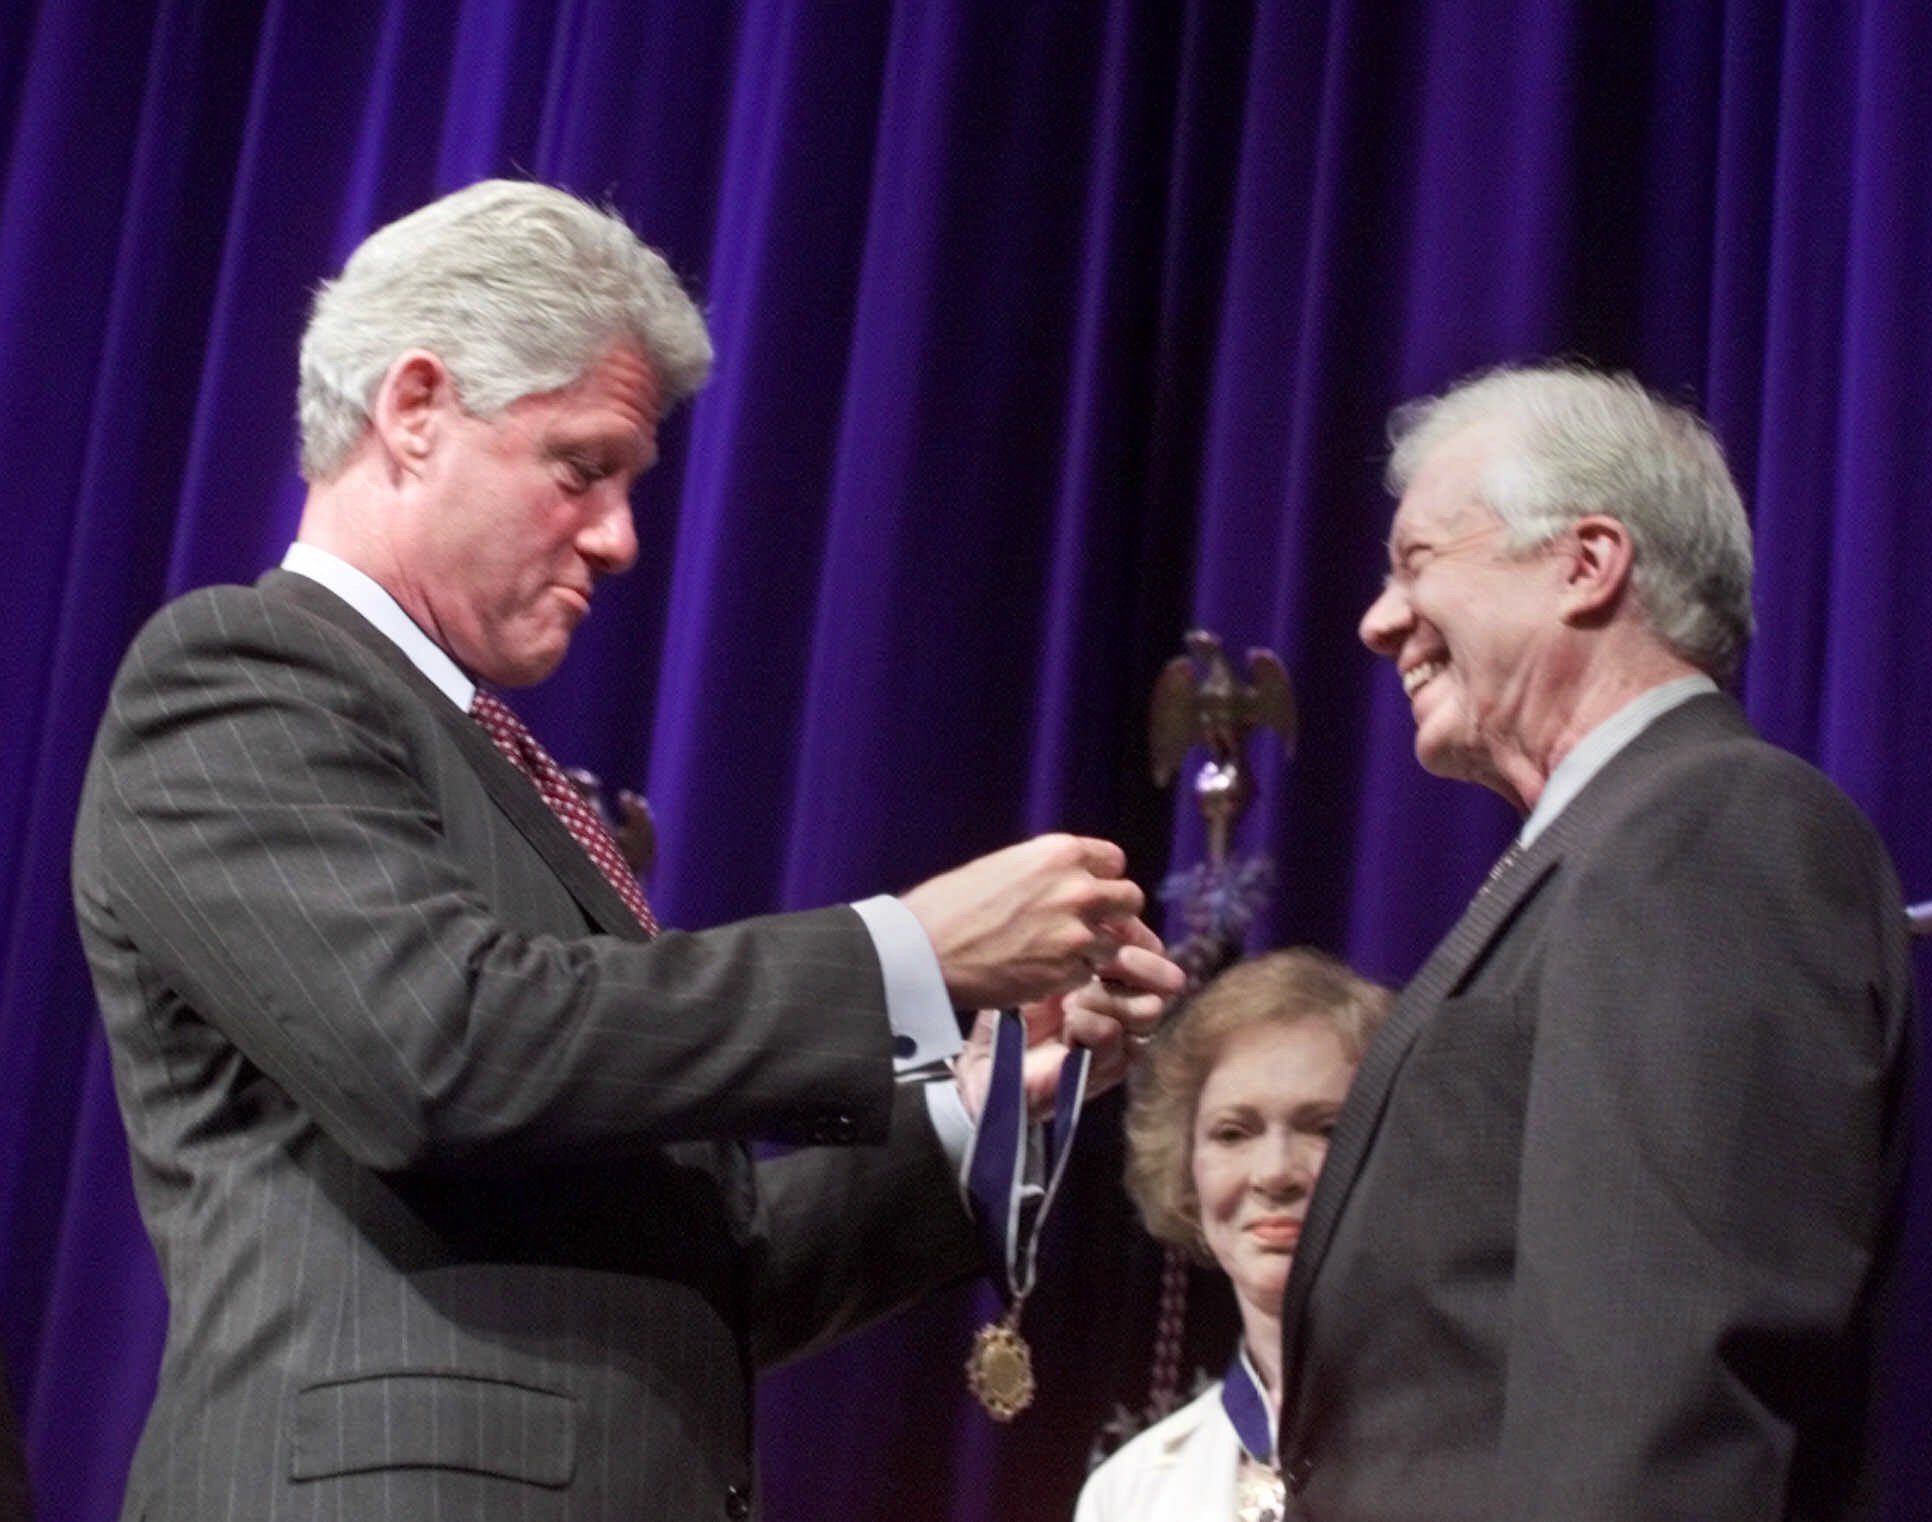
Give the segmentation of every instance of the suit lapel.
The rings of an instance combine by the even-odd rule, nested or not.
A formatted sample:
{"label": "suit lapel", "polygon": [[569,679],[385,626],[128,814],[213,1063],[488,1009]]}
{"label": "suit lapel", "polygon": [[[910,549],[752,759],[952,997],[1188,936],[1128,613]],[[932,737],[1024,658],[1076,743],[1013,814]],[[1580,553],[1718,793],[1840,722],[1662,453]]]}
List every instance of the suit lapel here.
{"label": "suit lapel", "polygon": [[338,596],[310,578],[278,569],[266,573],[257,584],[264,594],[286,599],[341,630],[413,690],[463,756],[503,814],[546,863],[599,930],[632,939],[643,939],[643,931],[613,886],[524,775],[505,758],[485,732],[417,669],[404,652]]}
{"label": "suit lapel", "polygon": [[1506,865],[1478,894],[1402,993],[1368,1049],[1339,1116],[1304,1224],[1284,1294],[1285,1388],[1290,1388],[1306,1298],[1382,1117],[1395,1078],[1420,1031],[1439,1004],[1462,980],[1518,907],[1555,867],[1561,855],[1561,842],[1551,830]]}

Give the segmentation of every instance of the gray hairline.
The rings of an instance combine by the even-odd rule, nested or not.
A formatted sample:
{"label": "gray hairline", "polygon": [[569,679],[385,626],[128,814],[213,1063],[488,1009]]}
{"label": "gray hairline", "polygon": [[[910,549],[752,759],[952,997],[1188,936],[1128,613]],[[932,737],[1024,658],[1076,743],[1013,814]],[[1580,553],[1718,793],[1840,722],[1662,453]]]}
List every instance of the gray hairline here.
{"label": "gray hairline", "polygon": [[[1723,682],[1732,675],[1752,632],[1750,534],[1720,446],[1706,424],[1686,407],[1668,401],[1623,372],[1601,372],[1580,364],[1503,365],[1459,382],[1441,394],[1402,404],[1391,413],[1388,428],[1392,447],[1384,482],[1399,500],[1426,459],[1457,436],[1489,423],[1507,429],[1516,448],[1488,459],[1477,477],[1477,501],[1503,522],[1505,553],[1520,557],[1536,553],[1585,516],[1606,515],[1622,524],[1633,541],[1632,588],[1645,625],[1666,648]],[[1582,503],[1560,489],[1566,469],[1559,423],[1539,410],[1555,399],[1536,385],[1547,378],[1553,388],[1579,384],[1647,403],[1659,435],[1678,435],[1670,441],[1674,457],[1726,492],[1739,511],[1735,526],[1709,514],[1670,523],[1662,501],[1632,512],[1613,503]],[[1675,563],[1653,536],[1666,529],[1697,529],[1703,538],[1739,526],[1741,539],[1717,545],[1718,562],[1694,568]],[[1721,606],[1708,596],[1715,575],[1742,575],[1741,606]],[[1618,444],[1635,445],[1627,435]]]}
{"label": "gray hairline", "polygon": [[[647,360],[659,388],[660,416],[704,386],[714,356],[702,316],[662,255],[639,239],[617,213],[538,182],[485,180],[440,198],[371,233],[348,257],[339,275],[318,285],[301,343],[298,393],[302,472],[308,480],[326,480],[340,471],[368,430],[374,396],[397,359],[414,348],[434,353],[448,370],[458,404],[474,416],[494,417],[519,400],[569,387],[615,344],[634,343]],[[516,221],[559,248],[570,277],[531,299],[528,287],[543,266],[536,252],[491,263],[451,258],[451,244],[466,234],[498,235]],[[412,292],[403,265],[421,253],[442,262],[435,279]],[[519,325],[518,284],[534,316]],[[480,292],[489,311],[478,320],[474,309]],[[492,274],[511,289],[491,290]]]}

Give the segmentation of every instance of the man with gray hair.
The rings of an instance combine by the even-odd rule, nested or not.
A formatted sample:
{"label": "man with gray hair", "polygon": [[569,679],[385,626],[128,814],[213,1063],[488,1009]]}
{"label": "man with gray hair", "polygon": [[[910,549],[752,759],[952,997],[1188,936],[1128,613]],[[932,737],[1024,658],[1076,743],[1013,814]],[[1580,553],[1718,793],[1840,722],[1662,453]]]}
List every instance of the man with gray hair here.
{"label": "man with gray hair", "polygon": [[1813,768],[1759,739],[1720,689],[1751,630],[1749,525],[1715,440],[1699,420],[1625,377],[1547,366],[1497,370],[1395,415],[1389,574],[1359,633],[1394,665],[1414,714],[1416,755],[1428,771],[1490,787],[1526,816],[1519,835],[1457,925],[1400,996],[1340,1116],[1286,1290],[1280,1449],[1291,1514],[1323,1522],[1635,1522],[1866,1517],[1877,1505],[1872,1432],[1878,1312],[1895,1263],[1912,1033],[1909,967],[1898,887],[1884,849],[1856,808]]}
{"label": "man with gray hair", "polygon": [[[1145,925],[1117,846],[1062,834],[1021,843],[894,896],[691,934],[663,933],[606,831],[494,689],[537,683],[556,669],[601,580],[636,559],[629,488],[655,458],[658,419],[704,381],[711,354],[702,319],[666,266],[615,217],[541,185],[486,181],[374,233],[319,295],[301,355],[302,465],[310,486],[295,546],[256,586],[204,588],[163,609],[138,637],[117,679],[90,766],[73,852],[76,904],[109,1038],[142,1209],[167,1283],[171,1311],[157,1394],[135,1461],[123,1514],[144,1519],[680,1519],[755,1515],[750,1376],[979,1266],[957,1173],[987,1081],[985,1021],[963,1050],[955,1011],[1031,1003],[1025,1085],[1037,1105],[1072,1041],[1090,1048],[1103,1087],[1182,978]],[[754,1141],[818,1144],[758,1162]]]}

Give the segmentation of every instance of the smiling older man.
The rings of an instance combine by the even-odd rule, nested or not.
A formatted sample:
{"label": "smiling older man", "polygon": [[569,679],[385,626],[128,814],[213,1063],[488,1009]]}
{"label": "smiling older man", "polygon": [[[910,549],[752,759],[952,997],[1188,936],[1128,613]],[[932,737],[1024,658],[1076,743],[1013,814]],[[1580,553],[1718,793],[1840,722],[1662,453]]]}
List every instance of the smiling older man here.
{"label": "smiling older man", "polygon": [[1492,788],[1526,815],[1517,843],[1402,996],[1366,1059],[1335,1133],[1286,1294],[1282,1451],[1292,1511],[1315,1522],[1634,1522],[1846,1518],[1870,1514],[1875,1315],[1894,1263],[1912,1033],[1909,971],[1897,884],[1883,848],[1856,809],[1814,769],[1759,739],[1723,692],[1751,628],[1749,527],[1716,443],[1699,420],[1624,377],[1542,366],[1492,373],[1396,414],[1389,577],[1361,622],[1362,639],[1395,666],[1414,713],[1416,756],[1429,771]]}

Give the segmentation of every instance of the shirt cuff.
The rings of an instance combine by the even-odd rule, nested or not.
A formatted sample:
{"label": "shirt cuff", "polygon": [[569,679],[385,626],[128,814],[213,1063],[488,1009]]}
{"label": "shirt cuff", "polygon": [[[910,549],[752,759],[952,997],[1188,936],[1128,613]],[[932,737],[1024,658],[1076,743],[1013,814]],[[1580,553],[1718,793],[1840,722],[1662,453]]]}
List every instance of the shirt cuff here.
{"label": "shirt cuff", "polygon": [[924,1084],[924,1094],[930,1120],[937,1138],[952,1167],[962,1201],[971,1209],[966,1173],[975,1131],[974,1122],[966,1111],[957,1084],[948,1076]]}
{"label": "shirt cuff", "polygon": [[905,1074],[949,1061],[963,1046],[958,1019],[946,990],[935,951],[917,918],[897,897],[882,895],[853,903],[873,942],[882,974],[887,1015],[893,1038],[895,1072]]}

